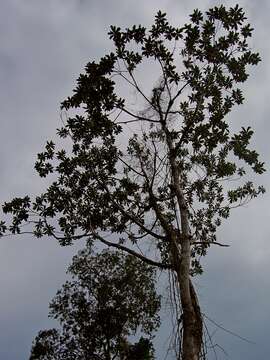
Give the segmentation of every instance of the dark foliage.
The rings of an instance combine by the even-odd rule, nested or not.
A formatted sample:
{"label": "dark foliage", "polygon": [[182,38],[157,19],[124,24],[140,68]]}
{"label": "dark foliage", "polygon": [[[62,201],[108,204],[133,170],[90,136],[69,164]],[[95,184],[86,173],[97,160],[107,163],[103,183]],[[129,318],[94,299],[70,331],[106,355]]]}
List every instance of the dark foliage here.
{"label": "dark foliage", "polygon": [[[53,329],[40,331],[33,344],[30,360],[58,360],[120,359],[140,360],[153,359],[153,352],[151,340],[152,334],[159,326],[159,319],[158,312],[160,308],[160,299],[155,290],[155,271],[149,266],[129,255],[124,256],[118,252],[105,251],[94,256],[89,250],[85,249],[75,256],[69,270],[73,277],[72,281],[66,282],[50,304],[50,317],[57,319],[60,323],[61,330]],[[128,336],[135,335],[138,330],[144,332],[149,338],[141,338],[135,345],[128,342]]]}

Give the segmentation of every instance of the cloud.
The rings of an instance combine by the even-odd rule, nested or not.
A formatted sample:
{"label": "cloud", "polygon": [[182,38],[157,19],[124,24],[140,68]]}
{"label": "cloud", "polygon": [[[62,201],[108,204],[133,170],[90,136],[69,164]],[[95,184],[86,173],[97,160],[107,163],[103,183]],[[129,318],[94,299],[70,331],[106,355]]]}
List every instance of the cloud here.
{"label": "cloud", "polygon": [[[110,23],[124,27],[138,23],[150,25],[157,10],[167,11],[169,19],[175,24],[182,24],[195,7],[206,9],[219,2],[213,1],[185,1],[166,0],[151,1],[51,0],[44,1],[28,0],[5,0],[1,3],[0,26],[1,36],[0,59],[0,103],[1,121],[0,144],[1,177],[0,198],[6,200],[13,196],[40,191],[44,185],[34,173],[33,168],[36,153],[40,151],[47,138],[54,137],[55,128],[59,127],[59,104],[71,91],[78,75],[88,60],[97,59],[111,48],[107,35]],[[269,194],[262,199],[255,200],[246,208],[236,210],[220,233],[220,239],[232,246],[227,249],[213,249],[205,260],[205,276],[196,280],[205,312],[228,328],[257,342],[257,346],[251,346],[218,330],[218,340],[232,358],[252,360],[256,357],[266,358],[269,352],[267,335],[270,331],[268,301],[270,293],[268,277],[269,271]],[[75,248],[64,249],[48,240],[39,241],[29,238],[2,239],[0,243],[0,286],[2,290],[0,300],[0,332],[0,358],[7,360],[27,358],[32,339],[38,329],[47,326],[47,304],[64,278],[65,268]],[[238,1],[247,10],[251,23],[255,27],[254,48],[259,49],[262,54],[263,61],[253,73],[245,89],[247,103],[232,114],[232,121],[251,126],[256,129],[255,144],[266,160],[269,153],[269,74],[269,2],[264,0],[258,4],[252,0]],[[269,173],[261,178],[267,188]],[[227,1],[226,4],[235,5],[234,1]]]}

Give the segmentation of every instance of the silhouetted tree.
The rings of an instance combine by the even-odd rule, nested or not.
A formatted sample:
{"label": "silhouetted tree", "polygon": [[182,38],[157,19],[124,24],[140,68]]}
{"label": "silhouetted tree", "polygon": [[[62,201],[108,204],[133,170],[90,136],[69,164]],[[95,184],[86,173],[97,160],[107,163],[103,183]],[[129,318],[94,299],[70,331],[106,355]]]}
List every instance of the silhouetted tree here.
{"label": "silhouetted tree", "polygon": [[[92,255],[90,249],[84,249],[74,258],[69,270],[73,277],[73,281],[67,281],[50,304],[50,317],[57,319],[60,323],[62,330],[52,329],[40,331],[33,344],[31,353],[30,360],[84,360],[95,359],[110,360],[114,359],[127,360],[140,360],[153,359],[152,334],[159,326],[160,297],[156,294],[155,285],[155,269],[140,260],[130,255],[125,255],[118,252],[104,251],[100,254]],[[139,329],[149,337],[140,339],[138,343],[132,344],[128,341],[128,336],[135,335]]]}
{"label": "silhouetted tree", "polygon": [[[122,250],[160,269],[166,269],[171,272],[179,293],[178,301],[182,311],[181,322],[183,336],[179,344],[179,357],[185,360],[198,360],[202,354],[203,324],[200,308],[191,277],[201,272],[200,258],[205,255],[210,246],[221,245],[216,239],[216,228],[230,215],[230,209],[241,205],[265,191],[245,178],[246,165],[256,173],[261,174],[264,170],[263,163],[259,161],[257,152],[249,147],[253,132],[250,127],[237,129],[238,123],[232,126],[229,114],[234,105],[242,105],[244,98],[240,87],[248,78],[247,68],[260,62],[259,55],[251,51],[248,40],[252,33],[243,11],[238,5],[227,9],[223,5],[209,9],[205,14],[196,9],[190,17],[190,22],[182,27],[174,27],[169,24],[164,13],[158,11],[153,26],[148,30],[141,25],[122,30],[112,25],[109,36],[115,47],[115,51],[101,58],[99,62],[89,62],[79,77],[73,95],[62,103],[62,110],[77,109],[77,114],[71,111],[66,123],[58,132],[60,137],[67,140],[67,147],[57,149],[53,142],[48,141],[44,152],[38,154],[36,169],[42,178],[52,173],[54,180],[45,192],[31,201],[29,197],[17,198],[4,206],[4,211],[13,215],[12,225],[7,227],[2,223],[2,232],[8,230],[14,233],[22,232],[21,225],[27,223],[35,227],[31,229],[36,237],[47,235],[58,239],[62,245],[70,244],[76,239],[85,238]],[[147,73],[143,72],[145,63],[159,81],[154,85],[143,86]],[[136,93],[137,105],[130,98],[127,86]],[[239,177],[239,184],[223,182]],[[151,252],[146,251],[148,244],[153,248]],[[136,247],[142,244],[142,254]],[[109,241],[106,234],[111,236]]]}

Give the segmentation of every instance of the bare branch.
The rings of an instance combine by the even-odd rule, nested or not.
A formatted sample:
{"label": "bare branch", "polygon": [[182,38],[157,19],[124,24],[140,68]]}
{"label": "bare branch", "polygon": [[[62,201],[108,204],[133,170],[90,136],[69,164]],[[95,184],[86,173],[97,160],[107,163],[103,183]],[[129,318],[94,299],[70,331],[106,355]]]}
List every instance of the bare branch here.
{"label": "bare branch", "polygon": [[208,242],[204,241],[200,242],[201,241],[195,241],[197,242],[192,242],[191,245],[198,245],[198,244],[202,245],[206,244],[204,245],[217,245],[221,247],[229,247],[231,246],[227,244],[223,244],[215,241],[213,242]]}
{"label": "bare branch", "polygon": [[125,124],[135,122],[139,120],[148,121],[146,122],[155,123],[159,123],[159,121],[157,120],[151,120],[153,119],[143,117],[135,114],[126,109],[127,108],[122,107],[118,109],[120,109],[127,114],[133,117],[134,119],[135,120],[130,120],[118,122],[115,123],[118,124]]}
{"label": "bare branch", "polygon": [[144,226],[143,223],[140,222],[136,216],[134,216],[126,211],[123,207],[114,200],[107,186],[103,183],[99,181],[98,181],[101,186],[106,190],[111,199],[111,200],[116,207],[117,207],[122,214],[131,220],[140,228],[149,235],[157,239],[162,240],[166,239],[166,237],[161,235],[157,234]]}
{"label": "bare branch", "polygon": [[120,244],[109,242],[111,241],[108,241],[98,234],[93,232],[92,235],[94,237],[99,240],[106,245],[110,247],[113,247],[126,252],[136,257],[149,264],[150,265],[158,267],[162,269],[172,269],[172,265],[170,264],[166,264],[158,262],[155,261],[146,257],[139,253],[138,253],[131,249],[127,247]]}
{"label": "bare branch", "polygon": [[123,160],[123,159],[119,157],[119,160],[125,165],[132,171],[138,175],[142,177],[143,177],[143,174],[139,172],[130,165]]}

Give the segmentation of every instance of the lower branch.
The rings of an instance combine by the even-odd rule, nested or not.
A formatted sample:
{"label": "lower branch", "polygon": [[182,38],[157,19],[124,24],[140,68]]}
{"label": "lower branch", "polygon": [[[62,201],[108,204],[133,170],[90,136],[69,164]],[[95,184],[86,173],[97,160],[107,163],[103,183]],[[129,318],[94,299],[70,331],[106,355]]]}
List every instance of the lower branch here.
{"label": "lower branch", "polygon": [[126,252],[127,253],[138,258],[148,264],[159,268],[162,269],[171,269],[172,267],[172,265],[170,264],[166,264],[154,261],[154,260],[148,258],[141,254],[140,254],[129,248],[120,244],[109,242],[111,241],[108,241],[98,234],[95,233],[91,235],[100,241],[104,244],[110,247],[113,247]]}

